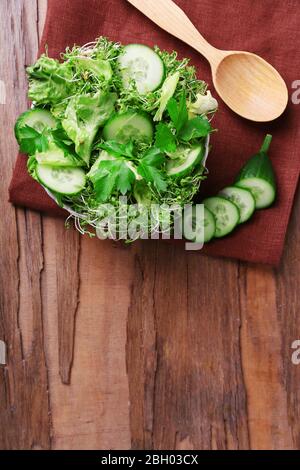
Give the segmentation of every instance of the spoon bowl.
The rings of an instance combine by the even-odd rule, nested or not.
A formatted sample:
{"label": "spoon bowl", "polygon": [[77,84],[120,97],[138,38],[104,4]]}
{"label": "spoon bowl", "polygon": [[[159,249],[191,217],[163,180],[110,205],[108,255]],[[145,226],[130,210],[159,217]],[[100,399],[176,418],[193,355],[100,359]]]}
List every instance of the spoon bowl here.
{"label": "spoon bowl", "polygon": [[227,105],[235,112],[244,118],[258,122],[267,122],[278,118],[284,111],[288,102],[288,91],[285,82],[275,68],[259,56],[249,52],[233,51],[223,51],[214,47],[206,41],[182,10],[171,0],[127,0],[133,5],[164,30],[186,43],[202,54],[209,62],[211,66],[214,84],[217,92]]}
{"label": "spoon bowl", "polygon": [[258,122],[264,122],[271,121],[279,117],[284,111],[288,102],[288,91],[285,82],[275,68],[259,56],[255,54],[244,52],[230,52],[225,54],[223,58],[217,65],[212,64],[213,82],[218,93],[229,107],[239,115],[250,120]]}

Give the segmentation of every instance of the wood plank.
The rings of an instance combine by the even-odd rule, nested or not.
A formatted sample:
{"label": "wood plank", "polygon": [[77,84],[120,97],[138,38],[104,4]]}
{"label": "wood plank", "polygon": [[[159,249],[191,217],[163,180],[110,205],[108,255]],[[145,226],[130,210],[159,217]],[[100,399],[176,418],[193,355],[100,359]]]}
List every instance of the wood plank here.
{"label": "wood plank", "polygon": [[59,367],[59,371],[61,379],[64,384],[69,384],[73,359],[75,335],[75,323],[79,299],[79,270],[80,248],[81,244],[80,235],[74,228],[67,229],[61,221],[55,222],[56,234],[56,240],[60,240],[56,245],[56,260],[58,268],[56,271],[57,289],[58,328]]}
{"label": "wood plank", "polygon": [[283,381],[284,373],[282,357],[282,347],[281,326],[278,317],[276,301],[276,281],[273,269],[247,265],[243,265],[240,274],[240,292],[242,321],[241,336],[243,367],[248,399],[248,415],[251,440],[251,448],[256,450],[275,449],[293,449],[293,444],[290,426],[288,418],[287,395]]}
{"label": "wood plank", "polygon": [[153,430],[155,387],[155,376],[157,368],[157,328],[155,316],[156,310],[155,301],[157,255],[157,242],[146,241],[139,243],[138,249],[135,254],[134,277],[131,295],[130,307],[128,311],[127,328],[126,359],[129,383],[131,442],[133,449],[151,449],[153,445]]}
{"label": "wood plank", "polygon": [[54,244],[56,229],[51,218],[45,218],[45,266],[43,282],[44,301],[46,354],[49,367],[49,375],[54,449],[125,449],[130,447],[129,420],[129,400],[125,358],[126,322],[133,268],[132,262],[133,256],[131,248],[83,237],[80,258],[80,301],[77,315],[75,348],[71,382],[68,386],[62,384],[59,375],[57,343],[58,338],[57,325],[57,306],[54,302],[57,298],[57,284],[53,280],[53,271],[60,269],[60,264]]}
{"label": "wood plank", "polygon": [[277,313],[282,339],[282,359],[283,369],[282,382],[286,390],[287,400],[287,418],[291,429],[293,444],[293,448],[299,450],[300,444],[300,366],[292,363],[291,356],[294,351],[291,348],[293,342],[300,339],[300,298],[299,294],[300,278],[300,223],[299,219],[300,207],[300,189],[298,189],[296,200],[285,246],[285,255],[281,266],[278,272],[276,282],[277,288],[276,292],[277,304]]}
{"label": "wood plank", "polygon": [[1,2],[0,29],[0,44],[5,44],[0,57],[0,69],[6,88],[7,103],[1,106],[0,125],[5,138],[0,141],[2,183],[0,188],[2,201],[4,208],[0,226],[1,254],[2,267],[0,276],[1,300],[1,312],[0,337],[7,343],[8,357],[8,365],[0,370],[0,394],[1,398],[0,421],[0,449],[14,449],[49,448],[51,425],[49,417],[47,369],[44,356],[42,310],[40,290],[40,278],[43,267],[42,236],[40,216],[29,211],[16,210],[7,202],[7,189],[17,151],[17,147],[12,130],[12,124],[19,113],[26,108],[26,93],[15,99],[15,91],[26,88],[24,65],[27,61],[33,60],[33,53],[37,46],[37,31],[31,27],[29,34],[23,35],[24,25],[33,24],[37,17],[36,1],[7,1]]}
{"label": "wood plank", "polygon": [[[247,422],[246,396],[241,366],[239,330],[240,326],[237,280],[237,264],[232,262],[222,262],[182,251],[181,247],[149,242],[137,256],[132,300],[128,320],[127,362],[131,399],[131,434],[134,448],[177,449],[247,449],[249,445]],[[223,296],[213,295],[211,284],[215,293],[220,289],[231,294]]]}

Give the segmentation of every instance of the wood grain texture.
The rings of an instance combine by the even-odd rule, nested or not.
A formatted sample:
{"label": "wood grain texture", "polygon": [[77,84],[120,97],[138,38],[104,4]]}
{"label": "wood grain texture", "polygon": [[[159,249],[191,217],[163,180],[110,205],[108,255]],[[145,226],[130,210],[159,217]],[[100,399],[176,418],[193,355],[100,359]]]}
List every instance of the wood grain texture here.
{"label": "wood grain texture", "polygon": [[[37,10],[35,2],[3,1],[1,5],[1,19],[0,44],[5,44],[5,54],[0,54],[2,80],[6,87],[7,104],[1,105],[0,124],[1,130],[4,134],[1,138],[1,167],[3,179],[5,184],[1,184],[1,200],[4,205],[0,227],[1,235],[1,310],[1,338],[6,342],[8,353],[7,365],[1,369],[0,390],[1,401],[0,416],[0,447],[4,449],[37,448],[48,449],[51,443],[47,368],[45,360],[43,338],[43,324],[40,282],[43,265],[41,215],[19,209],[15,211],[7,202],[7,190],[13,166],[12,155],[16,154],[17,148],[13,135],[12,127],[6,124],[14,121],[16,115],[26,108],[26,96],[21,90],[25,89],[25,76],[23,64],[34,59],[38,41],[37,31],[27,26],[37,19]],[[23,33],[27,28],[29,33],[24,37]]]}
{"label": "wood grain texture", "polygon": [[64,384],[69,384],[73,358],[75,334],[75,323],[79,299],[79,283],[80,275],[79,271],[80,249],[81,245],[79,233],[72,228],[67,230],[63,223],[56,224],[56,238],[59,242],[56,245],[56,260],[57,264],[61,268],[56,270],[57,288],[58,331],[59,355],[59,368],[61,379]]}
{"label": "wood grain texture", "polygon": [[53,242],[57,228],[57,223],[64,225],[62,221],[55,221],[47,216],[44,220],[44,245],[45,267],[43,275],[43,292],[45,344],[47,361],[49,370],[49,386],[51,405],[53,437],[52,442],[52,449],[79,449],[126,448],[130,447],[128,395],[128,386],[125,361],[126,324],[127,308],[129,301],[132,270],[131,249],[122,249],[117,245],[104,243],[94,239],[83,238],[80,255],[80,278],[79,301],[75,333],[74,359],[70,385],[62,384],[59,374],[58,327],[58,311],[57,307],[58,297],[56,277],[55,273],[61,268]]}
{"label": "wood grain texture", "polygon": [[0,78],[6,85],[7,104],[0,106],[0,152],[3,183],[0,187],[2,205],[0,231],[0,339],[7,344],[7,366],[0,365],[0,449],[203,449],[300,449],[300,368],[291,363],[291,342],[300,338],[299,301],[299,222],[300,198],[298,194],[290,227],[282,266],[277,270],[230,261],[218,260],[185,252],[178,246],[156,241],[143,241],[129,247],[79,236],[73,229],[65,231],[64,222],[21,209],[16,209],[7,203],[7,190],[17,149],[12,130],[15,117],[26,108],[26,85],[24,65],[34,60],[45,14],[46,0],[2,0],[0,4]]}
{"label": "wood grain texture", "polygon": [[279,324],[276,301],[276,281],[272,269],[242,266],[241,271],[242,283],[240,287],[241,295],[242,326],[241,333],[245,381],[248,393],[248,416],[251,439],[251,448],[256,449],[282,449],[287,450],[293,448],[291,432],[288,420],[287,393],[283,381],[284,373],[282,357],[282,343],[281,332],[284,326]]}
{"label": "wood grain texture", "polygon": [[295,365],[291,361],[291,346],[294,341],[300,339],[300,298],[299,294],[300,276],[300,232],[299,228],[300,198],[300,192],[298,187],[298,192],[290,226],[286,242],[285,255],[281,267],[276,278],[276,293],[278,321],[281,329],[281,343],[283,371],[282,383],[286,391],[287,407],[288,416],[287,417],[292,436],[291,446],[295,449],[300,449],[300,367]]}
{"label": "wood grain texture", "polygon": [[[183,254],[180,247],[152,242],[151,250],[146,244],[136,258],[136,274],[128,322],[128,340],[127,359],[131,397],[131,425],[133,448],[185,449],[247,449],[249,445],[247,418],[246,394],[241,366],[239,330],[240,326],[237,264],[228,261],[223,263],[194,254]],[[213,284],[222,287],[230,296],[214,296],[209,286]]]}

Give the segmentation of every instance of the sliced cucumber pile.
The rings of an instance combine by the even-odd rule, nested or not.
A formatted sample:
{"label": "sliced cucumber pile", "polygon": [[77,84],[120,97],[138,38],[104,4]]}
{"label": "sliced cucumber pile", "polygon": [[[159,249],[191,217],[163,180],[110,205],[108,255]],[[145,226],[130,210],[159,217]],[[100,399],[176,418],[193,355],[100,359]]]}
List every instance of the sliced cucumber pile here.
{"label": "sliced cucumber pile", "polygon": [[159,55],[154,50],[147,46],[140,44],[132,44],[125,46],[123,54],[118,59],[120,71],[122,76],[124,87],[129,88],[131,81],[135,82],[138,91],[142,96],[157,89],[163,84],[165,77],[165,67],[163,62]]}
{"label": "sliced cucumber pile", "polygon": [[176,154],[170,155],[172,158],[168,161],[167,166],[167,173],[169,176],[181,178],[190,173],[192,169],[196,167],[201,161],[205,153],[205,148],[203,144],[202,144],[191,147],[180,147],[176,152]]}
{"label": "sliced cucumber pile", "polygon": [[[254,155],[243,168],[236,180],[234,186],[229,186],[225,188],[215,197],[211,197],[204,200],[205,210],[205,234],[204,241],[206,242],[214,238],[221,238],[231,233],[238,224],[242,224],[250,219],[256,209],[262,209],[271,206],[275,200],[276,196],[276,187],[275,176],[271,161],[267,155],[272,139],[272,135],[267,135],[261,148],[258,154]],[[197,237],[191,238],[191,233],[185,233],[185,238],[192,241],[197,241]],[[213,228],[215,220],[215,229]]]}
{"label": "sliced cucumber pile", "polygon": [[240,219],[239,223],[243,223],[250,219],[253,214],[255,210],[255,200],[251,192],[248,190],[232,186],[233,187],[228,187],[222,190],[219,195],[229,200],[235,204],[238,208],[240,212]]}
{"label": "sliced cucumber pile", "polygon": [[232,232],[234,228],[238,225],[240,218],[240,213],[238,208],[235,204],[228,200],[222,197],[214,197],[208,198],[204,200],[204,204],[211,212],[214,216],[216,221],[216,228],[215,237],[220,238],[225,236]]}
{"label": "sliced cucumber pile", "polygon": [[16,122],[15,127],[15,135],[19,144],[20,142],[20,129],[26,126],[28,126],[34,129],[39,132],[41,132],[46,128],[56,128],[57,122],[53,116],[50,112],[44,109],[31,109],[21,114]]}
{"label": "sliced cucumber pile", "polygon": [[84,188],[86,181],[86,176],[84,170],[79,168],[67,167],[57,167],[57,168],[47,165],[38,164],[36,167],[36,173],[38,178],[42,185],[55,192],[66,195],[74,195],[80,192]]}
{"label": "sliced cucumber pile", "polygon": [[114,115],[105,125],[103,131],[103,138],[106,140],[115,140],[121,143],[125,143],[130,140],[139,141],[146,141],[151,142],[153,138],[153,125],[151,120],[146,114],[142,113],[127,111],[129,112]]}

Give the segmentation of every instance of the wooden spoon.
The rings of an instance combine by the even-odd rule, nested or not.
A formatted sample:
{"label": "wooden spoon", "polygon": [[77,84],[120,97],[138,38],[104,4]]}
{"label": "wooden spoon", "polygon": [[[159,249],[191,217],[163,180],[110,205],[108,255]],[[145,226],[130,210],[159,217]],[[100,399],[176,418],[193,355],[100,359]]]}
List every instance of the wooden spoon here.
{"label": "wooden spoon", "polygon": [[288,102],[288,92],[286,84],[275,68],[259,56],[252,53],[239,51],[225,51],[217,49],[211,45],[205,40],[186,15],[172,0],[127,0],[160,27],[189,45],[202,54],[210,62],[214,85],[219,95],[230,108],[239,115],[252,121],[261,122],[271,121],[279,117],[284,111]]}

